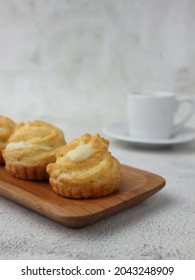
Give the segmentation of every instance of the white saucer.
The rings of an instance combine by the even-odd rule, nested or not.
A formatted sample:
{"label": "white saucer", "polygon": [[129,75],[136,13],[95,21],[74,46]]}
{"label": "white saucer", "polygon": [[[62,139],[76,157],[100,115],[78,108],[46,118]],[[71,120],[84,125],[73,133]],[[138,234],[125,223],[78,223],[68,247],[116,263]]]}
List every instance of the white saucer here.
{"label": "white saucer", "polygon": [[114,123],[106,125],[103,128],[103,132],[108,136],[112,137],[113,139],[120,140],[130,143],[134,144],[156,146],[165,146],[179,144],[189,142],[193,140],[195,140],[195,129],[186,126],[179,132],[174,137],[167,139],[140,139],[131,137],[128,133],[128,129],[127,124],[126,122],[117,122],[119,123]]}

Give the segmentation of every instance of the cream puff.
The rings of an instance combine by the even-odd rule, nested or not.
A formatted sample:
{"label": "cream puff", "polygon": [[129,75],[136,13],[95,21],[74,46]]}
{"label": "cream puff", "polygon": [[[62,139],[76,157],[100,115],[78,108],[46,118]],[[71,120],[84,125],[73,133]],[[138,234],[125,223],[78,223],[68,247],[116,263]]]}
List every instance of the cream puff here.
{"label": "cream puff", "polygon": [[14,176],[22,179],[29,180],[44,180],[48,179],[48,175],[46,172],[46,168],[47,164],[55,161],[55,156],[54,152],[56,148],[60,146],[65,145],[65,141],[63,132],[58,128],[53,125],[39,120],[36,120],[25,123],[21,123],[14,132],[9,139],[8,143],[2,153],[5,163],[5,168]]}
{"label": "cream puff", "polygon": [[47,169],[46,169],[49,175],[49,181],[52,187],[53,191],[62,196],[79,199],[84,198],[93,198],[105,196],[112,193],[118,189],[120,185],[121,172],[120,171],[120,164],[118,160],[112,156],[110,152],[108,151],[109,141],[105,139],[98,134],[94,135],[86,134],[59,148],[55,150],[56,162],[48,164]]}
{"label": "cream puff", "polygon": [[0,116],[0,164],[4,164],[4,160],[2,156],[2,150],[4,149],[8,142],[9,137],[10,137],[14,130],[16,125],[11,119],[5,116],[1,115]]}

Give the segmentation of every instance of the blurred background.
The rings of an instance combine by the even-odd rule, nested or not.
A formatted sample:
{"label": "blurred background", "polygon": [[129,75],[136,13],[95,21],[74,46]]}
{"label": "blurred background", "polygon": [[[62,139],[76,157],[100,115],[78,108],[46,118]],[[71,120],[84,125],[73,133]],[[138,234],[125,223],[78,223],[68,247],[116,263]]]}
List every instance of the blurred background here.
{"label": "blurred background", "polygon": [[1,0],[0,5],[0,113],[8,116],[17,121],[36,119],[50,121],[64,129],[69,135],[76,136],[80,133],[100,131],[102,126],[106,123],[123,119],[127,116],[125,110],[127,93],[136,90],[159,90],[174,91],[179,95],[183,94],[193,97],[195,92],[195,1],[191,0],[71,0]]}

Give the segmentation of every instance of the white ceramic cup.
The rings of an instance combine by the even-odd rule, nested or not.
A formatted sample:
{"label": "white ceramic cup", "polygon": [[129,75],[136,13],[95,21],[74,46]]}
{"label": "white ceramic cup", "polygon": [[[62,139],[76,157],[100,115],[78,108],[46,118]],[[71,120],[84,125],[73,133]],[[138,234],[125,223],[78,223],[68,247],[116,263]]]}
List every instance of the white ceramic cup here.
{"label": "white ceramic cup", "polygon": [[[174,93],[166,92],[137,92],[128,94],[127,107],[128,123],[129,135],[134,138],[141,139],[166,139],[171,137],[177,133],[189,120],[195,112],[195,102],[193,99],[182,97],[184,98],[178,98]],[[175,114],[179,107],[184,103],[189,103],[189,112],[185,118],[175,125]]]}

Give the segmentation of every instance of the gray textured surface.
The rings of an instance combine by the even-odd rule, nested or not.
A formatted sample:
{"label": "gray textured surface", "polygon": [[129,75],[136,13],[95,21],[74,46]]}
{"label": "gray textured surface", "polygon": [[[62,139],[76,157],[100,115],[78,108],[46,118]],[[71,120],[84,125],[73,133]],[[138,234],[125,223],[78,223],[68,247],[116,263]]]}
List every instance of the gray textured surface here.
{"label": "gray textured surface", "polygon": [[187,146],[180,146],[171,148],[164,150],[145,150],[135,149],[114,142],[111,146],[112,153],[119,158],[121,162],[157,173],[165,177],[167,181],[166,187],[158,193],[144,202],[132,208],[92,225],[82,229],[70,229],[58,224],[19,206],[3,198],[0,198],[1,207],[0,210],[0,217],[1,221],[0,226],[0,258],[5,259],[120,259],[195,259],[195,177],[194,173],[195,159],[195,143],[192,143]]}
{"label": "gray textured surface", "polygon": [[[15,121],[38,119],[50,121],[64,129],[68,141],[86,132],[101,132],[102,125],[107,122],[120,120],[125,118],[126,93],[133,90],[146,89],[174,91],[179,94],[195,96],[195,41],[194,37],[195,29],[195,1],[189,0],[165,1],[159,0],[103,0],[99,1],[85,0],[38,0],[1,0],[0,21],[0,113],[12,117]],[[0,259],[34,258],[49,259],[131,259],[191,259],[195,257],[195,143],[175,147],[165,150],[143,150],[113,143],[111,149],[121,162],[159,174],[166,178],[167,186],[160,192],[143,203],[123,212],[84,229],[68,229],[0,197]],[[195,115],[190,124],[195,128]]]}
{"label": "gray textured surface", "polygon": [[[96,122],[97,117],[101,122],[124,117],[123,107],[125,106],[127,92],[142,89],[164,90],[173,91],[179,94],[195,95],[195,62],[195,43],[194,39],[195,29],[195,2],[191,0],[146,0],[97,0],[38,0],[1,0],[0,19],[0,111],[20,120],[34,118],[35,112],[37,118],[50,118],[58,120],[63,118],[65,122],[71,122],[74,115],[75,122],[82,120],[84,124],[91,122]],[[86,98],[90,104],[84,114],[80,112],[79,108],[85,108]]]}

